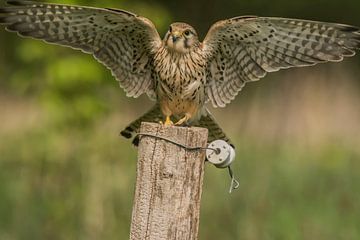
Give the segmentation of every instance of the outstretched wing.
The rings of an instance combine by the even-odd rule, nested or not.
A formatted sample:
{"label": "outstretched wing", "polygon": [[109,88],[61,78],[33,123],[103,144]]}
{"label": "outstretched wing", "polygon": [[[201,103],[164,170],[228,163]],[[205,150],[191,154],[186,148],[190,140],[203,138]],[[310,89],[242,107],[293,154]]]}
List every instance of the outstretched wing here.
{"label": "outstretched wing", "polygon": [[323,62],[334,61],[341,61],[344,57],[353,56],[356,49],[360,49],[360,28],[352,26],[337,24],[293,19],[257,17],[239,17],[218,22],[211,27],[203,43],[203,47],[209,58],[207,86],[207,94],[214,107],[223,107],[234,99],[247,82],[259,80],[268,73],[292,67],[308,66]]}
{"label": "outstretched wing", "polygon": [[122,10],[93,8],[87,7],[64,5],[39,3],[27,1],[22,1],[8,0],[7,3],[13,6],[0,8],[0,24],[4,24],[8,30],[18,32],[20,36],[30,37],[43,40],[47,42],[79,49],[86,53],[93,54],[96,59],[110,69],[113,74],[130,97],[137,97],[144,93],[151,91],[153,87],[153,81],[151,76],[152,60],[153,54],[160,45],[161,41],[160,37],[153,24],[147,19]]}

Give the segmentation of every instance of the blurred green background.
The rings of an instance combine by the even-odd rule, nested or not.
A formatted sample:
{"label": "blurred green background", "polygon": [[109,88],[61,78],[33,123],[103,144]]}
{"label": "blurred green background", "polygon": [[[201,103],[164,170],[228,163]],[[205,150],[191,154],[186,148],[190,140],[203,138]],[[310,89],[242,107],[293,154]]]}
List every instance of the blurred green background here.
{"label": "blurred green background", "polygon": [[[136,149],[118,135],[125,125],[152,106],[146,98],[128,99],[108,71],[91,57],[73,50],[19,37],[0,28],[0,240],[35,239],[128,239],[132,206],[136,165]],[[231,195],[227,194],[229,183],[227,173],[207,164],[201,213],[200,239],[281,240],[315,239],[320,240],[360,240],[360,58],[356,56],[341,63],[332,63],[309,68],[287,70],[269,75],[266,79],[247,85],[236,101],[226,108],[214,111],[220,123],[237,146],[237,157],[234,170],[241,183],[240,189]],[[77,1],[62,0],[57,2],[126,9],[151,18],[163,35],[171,21],[185,21],[196,27],[202,37],[214,21],[239,15],[278,16],[347,23],[360,26],[360,1],[356,0],[285,0],[223,0],[141,1],[129,0]]]}

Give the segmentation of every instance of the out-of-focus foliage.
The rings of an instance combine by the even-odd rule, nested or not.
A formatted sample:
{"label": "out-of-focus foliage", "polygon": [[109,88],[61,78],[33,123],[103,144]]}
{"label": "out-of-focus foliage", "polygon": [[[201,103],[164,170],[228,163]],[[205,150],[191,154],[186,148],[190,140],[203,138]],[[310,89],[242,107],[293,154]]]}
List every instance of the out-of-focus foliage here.
{"label": "out-of-focus foliage", "polygon": [[[127,99],[110,73],[90,56],[74,50],[46,44],[42,42],[19,37],[0,29],[0,239],[128,239],[136,163],[136,149],[129,146],[130,142],[118,137],[119,131],[151,105],[145,97],[136,100]],[[233,167],[241,182],[241,188],[231,195],[227,195],[228,181],[227,173],[207,165],[202,206],[200,239],[315,239],[320,240],[338,239],[351,240],[360,239],[360,112],[359,56],[343,63],[326,65],[271,74],[264,80],[248,85],[235,102],[226,109],[216,110],[219,122],[234,140],[237,147],[237,161]],[[104,7],[122,8],[150,18],[163,35],[171,21],[184,21],[194,25],[202,37],[213,22],[218,20],[239,15],[281,16],[347,23],[360,26],[360,0],[328,1],[322,0],[272,1],[248,0],[208,1],[128,0],[80,1],[58,0],[52,2],[77,4]]]}

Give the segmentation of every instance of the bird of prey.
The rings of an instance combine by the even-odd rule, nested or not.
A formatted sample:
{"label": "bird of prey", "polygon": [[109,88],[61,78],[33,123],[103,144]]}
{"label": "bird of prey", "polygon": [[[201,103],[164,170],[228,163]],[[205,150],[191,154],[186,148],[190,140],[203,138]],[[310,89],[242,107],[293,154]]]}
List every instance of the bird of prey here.
{"label": "bird of prey", "polygon": [[7,30],[16,32],[21,36],[44,40],[46,42],[74,48],[93,55],[99,62],[109,68],[129,97],[138,97],[144,93],[157,103],[149,112],[129,125],[121,134],[129,139],[137,132],[141,121],[152,121],[165,120],[163,124],[172,125],[172,120],[177,119],[175,125],[190,124],[209,128],[209,140],[220,139],[229,140],[204,105],[209,102],[215,107],[224,107],[233,100],[246,83],[259,80],[268,73],[293,67],[303,67],[325,62],[337,62],[354,55],[356,50],[360,48],[360,27],[333,23],[271,17],[242,16],[220,21],[211,26],[204,40],[200,41],[195,29],[188,24],[178,22],[171,24],[163,39],[161,39],[153,23],[145,18],[123,10],[43,3],[17,0],[6,0],[10,6],[0,8],[0,24],[5,25]]}

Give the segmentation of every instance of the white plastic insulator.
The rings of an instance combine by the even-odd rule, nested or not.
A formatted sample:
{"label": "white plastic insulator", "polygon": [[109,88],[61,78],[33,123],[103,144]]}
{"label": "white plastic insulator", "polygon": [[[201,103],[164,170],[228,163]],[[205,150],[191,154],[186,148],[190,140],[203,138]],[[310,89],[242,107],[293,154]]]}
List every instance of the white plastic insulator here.
{"label": "white plastic insulator", "polygon": [[225,168],[231,165],[235,158],[235,150],[226,142],[222,140],[218,140],[211,142],[208,147],[210,148],[206,150],[206,156],[209,162],[215,165],[216,167],[221,168]]}

